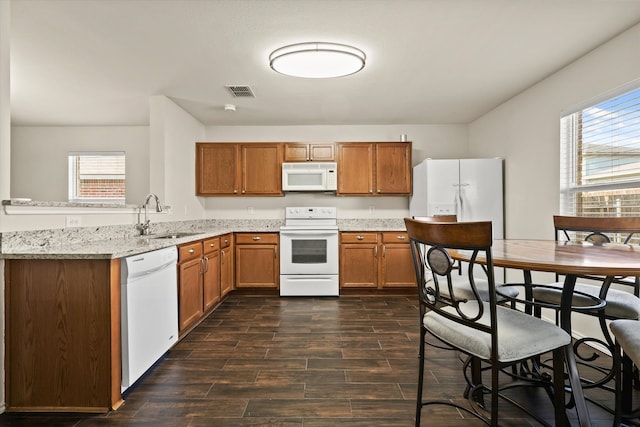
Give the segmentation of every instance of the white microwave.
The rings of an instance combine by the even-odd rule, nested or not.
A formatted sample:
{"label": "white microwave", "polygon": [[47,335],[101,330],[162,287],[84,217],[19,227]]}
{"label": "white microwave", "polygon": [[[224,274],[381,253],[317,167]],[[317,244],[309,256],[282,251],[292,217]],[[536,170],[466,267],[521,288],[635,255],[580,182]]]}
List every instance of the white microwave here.
{"label": "white microwave", "polygon": [[302,162],[300,163],[282,163],[282,187],[283,191],[337,191],[337,164],[334,162]]}

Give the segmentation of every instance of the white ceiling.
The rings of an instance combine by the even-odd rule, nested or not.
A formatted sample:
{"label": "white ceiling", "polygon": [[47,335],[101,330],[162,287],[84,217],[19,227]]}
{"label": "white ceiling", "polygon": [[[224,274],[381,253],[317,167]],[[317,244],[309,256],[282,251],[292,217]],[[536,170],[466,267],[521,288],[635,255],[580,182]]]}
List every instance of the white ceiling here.
{"label": "white ceiling", "polygon": [[[468,123],[640,21],[640,0],[11,0],[11,112],[13,125],[145,125],[149,123],[149,96],[166,95],[206,125],[431,124]],[[326,80],[293,78],[275,73],[268,67],[268,53],[283,45],[308,41],[324,41],[351,44],[367,52],[367,63],[364,71],[351,76]],[[250,85],[256,98],[233,98],[224,85]],[[223,106],[228,103],[237,105],[237,112],[225,112]]]}

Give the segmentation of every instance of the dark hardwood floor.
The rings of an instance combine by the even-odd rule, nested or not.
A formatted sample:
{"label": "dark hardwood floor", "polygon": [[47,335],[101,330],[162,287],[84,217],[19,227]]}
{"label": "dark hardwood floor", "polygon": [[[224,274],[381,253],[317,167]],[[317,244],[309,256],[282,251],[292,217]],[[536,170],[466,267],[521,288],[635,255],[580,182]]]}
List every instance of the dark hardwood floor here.
{"label": "dark hardwood floor", "polygon": [[[296,426],[312,427],[345,426],[360,427],[413,426],[417,383],[418,321],[417,296],[343,296],[339,298],[255,297],[231,295],[203,322],[178,344],[125,395],[125,403],[119,410],[104,414],[29,414],[7,413],[0,415],[0,426]],[[425,395],[462,402],[464,386],[459,357],[453,352],[430,348]],[[484,424],[454,409],[438,406],[423,410],[423,426],[480,426]],[[539,414],[550,420],[554,418],[550,401],[541,390],[521,392],[520,396],[536,407]],[[537,425],[509,405],[501,402],[501,425],[518,427]],[[593,426],[611,426],[611,415],[590,405]],[[569,411],[570,421],[575,424],[575,416]],[[604,393],[602,399],[610,399],[610,393]]]}

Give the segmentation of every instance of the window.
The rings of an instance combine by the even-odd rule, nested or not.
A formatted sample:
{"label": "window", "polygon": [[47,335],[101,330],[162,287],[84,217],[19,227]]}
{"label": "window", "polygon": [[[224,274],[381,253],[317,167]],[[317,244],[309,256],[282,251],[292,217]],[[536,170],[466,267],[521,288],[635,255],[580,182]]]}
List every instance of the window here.
{"label": "window", "polygon": [[560,204],[561,214],[584,216],[640,216],[640,87],[598,102],[561,118],[560,196]]}
{"label": "window", "polygon": [[112,203],[125,204],[125,152],[73,152],[68,155],[69,175],[69,202],[95,203]]}

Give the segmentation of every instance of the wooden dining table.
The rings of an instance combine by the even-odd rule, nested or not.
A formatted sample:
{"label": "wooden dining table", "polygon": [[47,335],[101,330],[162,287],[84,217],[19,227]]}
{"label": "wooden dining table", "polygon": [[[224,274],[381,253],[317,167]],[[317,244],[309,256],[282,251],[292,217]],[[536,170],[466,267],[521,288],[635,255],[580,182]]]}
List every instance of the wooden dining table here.
{"label": "wooden dining table", "polygon": [[[521,270],[525,273],[525,282],[531,280],[531,271],[558,273],[565,276],[560,306],[560,326],[571,334],[571,311],[572,298],[577,277],[582,276],[595,276],[609,279],[622,276],[640,276],[640,247],[629,244],[608,244],[596,245],[588,242],[574,241],[507,239],[503,240],[494,240],[492,247],[493,266]],[[569,346],[566,352],[568,377],[575,401],[577,414],[580,426],[592,426],[581,385],[573,348]],[[471,253],[464,251],[452,253],[452,258],[462,261],[469,261]],[[482,263],[486,261],[478,258],[478,262]]]}

